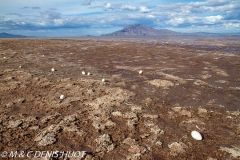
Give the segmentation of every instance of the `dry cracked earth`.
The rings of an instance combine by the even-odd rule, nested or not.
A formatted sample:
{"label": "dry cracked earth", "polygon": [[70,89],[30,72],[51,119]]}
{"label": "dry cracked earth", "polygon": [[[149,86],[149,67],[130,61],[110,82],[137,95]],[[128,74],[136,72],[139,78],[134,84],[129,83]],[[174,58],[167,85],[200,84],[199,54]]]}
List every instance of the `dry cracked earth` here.
{"label": "dry cracked earth", "polygon": [[[0,152],[23,151],[81,151],[82,157],[61,157],[57,156],[53,158],[45,157],[35,159],[73,159],[96,160],[104,159],[127,160],[169,160],[173,159],[180,160],[230,160],[240,159],[240,50],[240,37],[201,37],[197,39],[188,38],[182,39],[159,39],[102,39],[98,38],[80,39],[0,39]],[[194,129],[203,135],[203,140],[199,141],[192,138],[191,133]],[[63,100],[59,98],[62,94],[66,96]],[[90,74],[83,75],[82,71]],[[23,159],[16,156],[14,159]],[[139,74],[140,69],[143,73]]]}

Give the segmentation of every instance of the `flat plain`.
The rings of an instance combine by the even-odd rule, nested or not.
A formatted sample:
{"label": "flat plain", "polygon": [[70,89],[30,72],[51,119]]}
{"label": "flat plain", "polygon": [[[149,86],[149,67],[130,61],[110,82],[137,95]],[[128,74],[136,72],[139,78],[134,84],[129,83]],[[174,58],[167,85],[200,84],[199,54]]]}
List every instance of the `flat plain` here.
{"label": "flat plain", "polygon": [[[82,151],[82,159],[149,159],[161,160],[170,159],[192,160],[201,159],[215,160],[226,159],[240,159],[240,153],[240,36],[193,36],[154,38],[101,38],[88,37],[82,38],[0,39],[0,151]],[[198,141],[192,138],[190,132],[195,130],[202,134],[203,140]],[[64,159],[74,159],[72,156]],[[65,98],[59,99],[62,94]],[[141,69],[143,74],[138,74]]]}

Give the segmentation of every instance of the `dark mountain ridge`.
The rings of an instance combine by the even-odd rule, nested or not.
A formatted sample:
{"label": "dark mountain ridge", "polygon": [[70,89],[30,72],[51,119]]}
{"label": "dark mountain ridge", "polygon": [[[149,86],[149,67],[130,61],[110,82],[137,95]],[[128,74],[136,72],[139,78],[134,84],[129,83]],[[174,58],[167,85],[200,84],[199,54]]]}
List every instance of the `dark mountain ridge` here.
{"label": "dark mountain ridge", "polygon": [[3,32],[1,33],[0,34],[0,38],[24,38],[27,36],[19,35],[15,35]]}
{"label": "dark mountain ridge", "polygon": [[121,30],[111,33],[109,33],[102,36],[152,36],[169,35],[173,35],[180,34],[182,33],[172,31],[167,29],[155,29],[151,27],[145,25],[137,24],[136,25],[132,25],[126,26]]}

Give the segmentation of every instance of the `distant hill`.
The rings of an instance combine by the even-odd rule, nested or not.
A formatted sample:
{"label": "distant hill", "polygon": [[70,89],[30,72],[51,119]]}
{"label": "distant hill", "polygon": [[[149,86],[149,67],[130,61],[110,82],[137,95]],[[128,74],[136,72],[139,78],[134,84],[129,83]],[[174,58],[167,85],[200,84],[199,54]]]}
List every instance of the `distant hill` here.
{"label": "distant hill", "polygon": [[16,35],[10,34],[3,32],[1,33],[0,34],[0,38],[23,38],[27,36],[20,35]]}
{"label": "distant hill", "polygon": [[180,34],[182,33],[172,31],[167,29],[155,29],[151,27],[145,25],[137,24],[136,25],[132,25],[126,26],[121,30],[111,33],[103,35],[101,36],[154,36],[167,35],[171,35]]}

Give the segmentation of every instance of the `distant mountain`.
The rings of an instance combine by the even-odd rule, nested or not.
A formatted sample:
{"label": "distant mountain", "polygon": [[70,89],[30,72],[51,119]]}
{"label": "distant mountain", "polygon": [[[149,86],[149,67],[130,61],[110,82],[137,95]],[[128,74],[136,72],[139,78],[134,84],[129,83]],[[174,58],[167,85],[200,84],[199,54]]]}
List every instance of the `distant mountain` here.
{"label": "distant mountain", "polygon": [[167,35],[171,35],[180,34],[182,33],[172,31],[167,29],[155,29],[151,27],[139,24],[135,24],[137,25],[132,25],[126,26],[121,30],[111,33],[103,35],[101,36],[154,36]]}
{"label": "distant mountain", "polygon": [[0,38],[23,38],[27,36],[20,35],[16,35],[10,34],[3,32],[1,33],[0,34]]}

